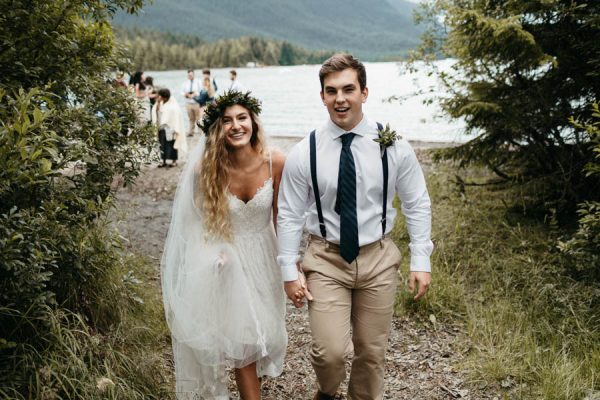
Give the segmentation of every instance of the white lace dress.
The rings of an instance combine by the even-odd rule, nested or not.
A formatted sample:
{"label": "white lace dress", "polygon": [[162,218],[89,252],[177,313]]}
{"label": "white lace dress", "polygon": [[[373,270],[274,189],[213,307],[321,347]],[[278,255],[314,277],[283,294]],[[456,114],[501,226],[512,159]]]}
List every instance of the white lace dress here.
{"label": "white lace dress", "polygon": [[[226,367],[242,367],[256,361],[258,376],[277,376],[281,374],[287,341],[285,326],[285,299],[280,270],[276,261],[276,240],[272,222],[273,180],[271,176],[257,191],[254,197],[246,203],[232,194],[228,196],[230,214],[233,231],[233,242],[215,249],[206,249],[200,254],[195,247],[180,249],[179,254],[186,251],[184,266],[176,279],[179,283],[173,299],[169,299],[169,304],[176,304],[167,308],[168,320],[170,308],[175,316],[170,319],[170,327],[172,331],[177,383],[177,399],[228,399]],[[209,261],[216,255],[225,260],[224,264]]]}
{"label": "white lace dress", "polygon": [[258,375],[276,376],[281,375],[287,339],[285,327],[285,299],[280,270],[276,260],[276,240],[272,222],[273,181],[270,177],[258,190],[254,197],[246,203],[230,193],[229,198],[230,212],[234,235],[233,245],[237,252],[243,267],[244,279],[248,286],[249,315],[238,315],[240,326],[247,330],[247,337],[256,339],[249,340],[251,352],[257,355],[246,354],[243,358],[256,358]]}

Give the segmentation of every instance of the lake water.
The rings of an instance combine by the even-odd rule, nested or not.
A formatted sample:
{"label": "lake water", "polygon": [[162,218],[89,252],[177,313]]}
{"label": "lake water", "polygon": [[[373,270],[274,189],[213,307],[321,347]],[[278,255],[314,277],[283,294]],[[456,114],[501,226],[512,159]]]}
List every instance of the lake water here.
{"label": "lake water", "polygon": [[[441,115],[440,109],[435,105],[424,105],[423,101],[428,95],[410,95],[420,90],[433,90],[434,95],[441,90],[436,78],[428,76],[424,71],[415,74],[401,73],[400,66],[394,62],[384,63],[365,63],[369,93],[368,99],[362,108],[368,117],[384,124],[390,123],[391,127],[407,139],[418,141],[437,142],[464,142],[472,138],[463,133],[464,122],[456,120],[452,121]],[[303,136],[323,123],[328,117],[327,111],[320,98],[320,85],[318,77],[319,65],[304,65],[255,68],[236,68],[240,82],[246,90],[250,90],[262,101],[263,107],[262,119],[267,135],[282,136]],[[154,77],[155,86],[169,88],[183,108],[184,103],[181,88],[182,82],[187,79],[185,70],[178,71],[147,71],[145,75]],[[211,73],[216,80],[220,92],[229,86],[229,68],[212,68]],[[437,64],[441,70],[449,70],[452,60],[440,60]],[[385,101],[392,96],[402,97],[407,96],[403,101]],[[201,78],[201,71],[197,70],[196,76]]]}

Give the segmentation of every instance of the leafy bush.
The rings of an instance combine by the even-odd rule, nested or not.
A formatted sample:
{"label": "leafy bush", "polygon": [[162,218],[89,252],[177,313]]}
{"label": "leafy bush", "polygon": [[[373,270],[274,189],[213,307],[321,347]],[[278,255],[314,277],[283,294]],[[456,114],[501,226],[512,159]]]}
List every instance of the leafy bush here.
{"label": "leafy bush", "polygon": [[[131,181],[140,162],[141,151],[134,146],[127,150],[119,142],[126,143],[134,139],[105,129],[106,134],[100,134],[101,121],[94,121],[79,109],[59,108],[53,94],[34,88],[27,92],[21,90],[13,98],[0,88],[0,117],[3,122],[0,128],[0,211],[3,235],[1,251],[3,261],[0,267],[2,306],[24,315],[33,316],[40,305],[61,305],[76,310],[84,310],[82,287],[108,265],[112,264],[118,253],[109,257],[112,240],[90,246],[93,224],[109,208],[112,179],[119,173]],[[2,323],[0,331],[5,338],[4,327],[19,336],[12,328],[13,324]],[[101,251],[108,257],[99,266],[94,265]],[[77,112],[90,120],[77,119]]]}
{"label": "leafy bush", "polygon": [[[107,352],[88,352],[89,338],[110,338],[111,329],[121,329],[126,314],[135,313],[139,298],[127,275],[133,263],[123,252],[117,235],[108,229],[106,218],[117,182],[132,183],[154,140],[148,128],[137,123],[138,106],[128,91],[112,85],[109,75],[123,62],[116,47],[108,19],[119,7],[133,12],[141,6],[142,1],[92,0],[84,2],[56,1],[17,1],[0,3],[0,41],[4,44],[0,56],[0,185],[0,398],[96,398],[94,374],[104,373],[102,368],[129,374],[137,388],[128,388],[123,377],[115,398],[144,398],[144,392],[164,397],[148,380],[136,379],[131,356]],[[119,353],[124,340],[120,339],[110,345]],[[146,376],[161,375],[145,371]]]}
{"label": "leafy bush", "polygon": [[[578,229],[571,238],[565,241],[559,241],[559,249],[565,254],[569,256],[574,263],[576,270],[591,273],[595,279],[600,279],[600,201],[590,201],[581,203],[577,212],[579,216]],[[592,117],[594,118],[591,122],[584,124],[578,122],[572,119],[573,124],[588,133],[590,146],[595,157],[585,166],[588,175],[600,175],[600,111],[597,103],[594,103]]]}

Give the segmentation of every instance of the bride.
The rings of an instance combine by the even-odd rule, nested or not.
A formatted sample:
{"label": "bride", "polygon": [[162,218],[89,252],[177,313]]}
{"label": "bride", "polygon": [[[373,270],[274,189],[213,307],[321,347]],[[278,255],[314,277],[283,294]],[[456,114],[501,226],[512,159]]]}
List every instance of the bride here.
{"label": "bride", "polygon": [[284,162],[284,155],[266,148],[262,126],[258,118],[261,108],[260,102],[248,92],[229,91],[207,107],[201,126],[206,135],[190,157],[182,176],[175,196],[172,219],[161,264],[161,278],[166,316],[172,336],[178,399],[228,399],[226,367],[234,368],[236,384],[243,400],[260,399],[260,377],[281,375],[287,340],[285,325],[285,300],[279,268],[276,261],[276,244],[273,222],[277,213],[277,194]]}

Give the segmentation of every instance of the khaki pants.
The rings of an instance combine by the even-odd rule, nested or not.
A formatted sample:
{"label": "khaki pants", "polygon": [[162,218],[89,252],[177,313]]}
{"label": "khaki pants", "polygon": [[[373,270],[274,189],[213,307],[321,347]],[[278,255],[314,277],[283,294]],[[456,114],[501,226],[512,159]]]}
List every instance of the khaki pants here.
{"label": "khaki pants", "polygon": [[376,242],[362,247],[356,260],[350,264],[341,258],[338,245],[332,244],[319,237],[312,235],[302,265],[307,278],[308,289],[315,299],[309,303],[309,319],[313,340],[310,356],[317,378],[320,392],[333,395],[345,378],[345,368],[344,357],[353,347],[354,355],[348,388],[348,398],[354,400],[381,400],[383,395],[384,362],[397,286],[397,270],[401,259],[401,255],[395,244],[387,237]]}
{"label": "khaki pants", "polygon": [[190,104],[192,103],[186,103],[186,108],[188,116],[189,121],[188,134],[193,134],[198,130],[196,123],[201,117],[201,111],[199,103]]}

